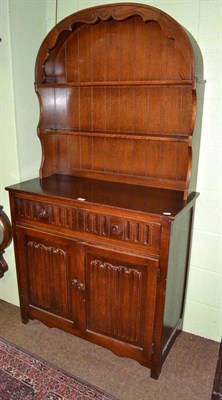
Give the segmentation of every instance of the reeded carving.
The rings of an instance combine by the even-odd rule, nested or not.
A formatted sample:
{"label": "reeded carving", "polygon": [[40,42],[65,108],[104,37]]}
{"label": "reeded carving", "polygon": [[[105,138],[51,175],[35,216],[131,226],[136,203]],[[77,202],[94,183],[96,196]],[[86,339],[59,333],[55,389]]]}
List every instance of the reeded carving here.
{"label": "reeded carving", "polygon": [[28,266],[27,271],[28,275],[29,295],[30,296],[29,300],[30,304],[48,311],[69,318],[69,309],[70,307],[68,299],[68,288],[69,284],[68,275],[68,270],[69,266],[67,252],[60,248],[55,247],[46,243],[38,242],[35,240],[31,240],[27,242],[27,260]]}
{"label": "reeded carving", "polygon": [[106,237],[109,237],[113,239],[117,239],[143,245],[151,245],[158,248],[160,237],[160,227],[158,224],[152,223],[139,222],[122,218],[114,217],[112,216],[94,213],[80,208],[77,212],[77,230],[95,234]]}
{"label": "reeded carving", "polygon": [[159,247],[160,235],[160,225],[156,223],[137,222],[137,221],[120,218],[109,215],[100,214],[83,209],[79,209],[40,203],[26,199],[15,198],[15,202],[16,212],[19,217],[26,218],[45,223],[70,229],[94,234],[105,237],[143,245],[147,245],[155,247]]}
{"label": "reeded carving", "polygon": [[[88,286],[90,301],[90,307],[88,324],[90,329],[137,345],[142,345],[143,339],[143,328],[144,318],[142,310],[143,296],[142,287],[143,273],[135,266],[129,267],[122,265],[116,265],[96,259],[90,261],[90,267],[87,273],[89,281]],[[101,317],[98,319],[98,312]]]}
{"label": "reeded carving", "polygon": [[57,205],[53,205],[40,203],[26,199],[15,198],[16,212],[18,216],[54,225],[64,227],[71,229],[75,229],[75,217],[76,209],[67,207]]}

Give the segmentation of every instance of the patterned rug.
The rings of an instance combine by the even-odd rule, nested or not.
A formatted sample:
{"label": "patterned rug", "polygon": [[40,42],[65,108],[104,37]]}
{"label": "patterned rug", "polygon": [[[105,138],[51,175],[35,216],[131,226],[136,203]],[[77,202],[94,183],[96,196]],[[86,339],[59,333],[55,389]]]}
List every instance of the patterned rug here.
{"label": "patterned rug", "polygon": [[61,369],[26,351],[0,337],[0,400],[84,400],[117,400],[116,398],[80,379],[75,377]]}

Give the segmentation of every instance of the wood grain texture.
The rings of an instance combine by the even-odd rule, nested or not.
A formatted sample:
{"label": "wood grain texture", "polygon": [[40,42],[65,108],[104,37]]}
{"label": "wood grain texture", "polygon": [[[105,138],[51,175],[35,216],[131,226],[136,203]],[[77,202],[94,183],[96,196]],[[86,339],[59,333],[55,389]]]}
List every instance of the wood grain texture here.
{"label": "wood grain texture", "polygon": [[[38,130],[44,154],[40,171],[40,177],[50,176],[54,173],[85,176],[101,179],[183,190],[185,200],[189,189],[190,174],[192,162],[196,163],[197,151],[191,152],[193,130],[197,106],[201,109],[201,100],[197,105],[194,95],[197,78],[202,79],[200,52],[195,42],[190,40],[179,24],[166,14],[151,7],[135,4],[121,4],[116,6],[103,6],[79,12],[59,23],[55,31],[50,33],[41,46],[36,63],[36,88],[42,109]],[[195,75],[194,56],[198,58],[199,77]],[[140,144],[134,140],[141,135],[146,138],[146,142]],[[165,142],[170,137],[175,138],[176,144],[169,146]],[[152,164],[155,171],[150,168],[149,159],[154,153],[156,161]],[[120,139],[113,141],[112,135],[122,135]],[[163,146],[154,142],[161,138]],[[186,145],[179,139],[186,138]],[[63,137],[65,132],[69,138]]]}
{"label": "wood grain texture", "polygon": [[41,46],[36,61],[35,86],[40,105],[40,117],[37,131],[42,147],[42,159],[39,178],[9,187],[22,322],[27,323],[30,318],[38,319],[50,327],[56,327],[109,349],[119,356],[129,357],[150,368],[152,377],[157,379],[167,354],[181,328],[187,276],[193,215],[196,198],[196,182],[203,99],[203,65],[200,51],[194,39],[172,18],[156,8],[134,3],[122,3],[95,7],[80,11],[59,22],[46,37]]}

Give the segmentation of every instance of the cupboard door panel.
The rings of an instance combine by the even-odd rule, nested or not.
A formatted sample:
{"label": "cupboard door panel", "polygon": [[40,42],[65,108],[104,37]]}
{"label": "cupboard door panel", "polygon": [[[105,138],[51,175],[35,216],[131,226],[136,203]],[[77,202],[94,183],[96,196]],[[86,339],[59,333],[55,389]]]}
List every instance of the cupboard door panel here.
{"label": "cupboard door panel", "polygon": [[68,302],[68,290],[67,286],[68,278],[68,253],[61,248],[52,245],[41,240],[33,240],[29,238],[26,243],[28,269],[29,291],[29,298],[32,305],[39,307],[57,314],[67,316],[69,307]]}
{"label": "cupboard door panel", "polygon": [[156,284],[156,276],[158,265],[158,261],[154,260],[148,260],[140,257],[136,257],[104,250],[104,251],[94,249],[87,253],[86,262],[86,321],[87,330],[94,332],[143,349],[147,354],[151,354],[151,348],[155,306]]}
{"label": "cupboard door panel", "polygon": [[32,230],[18,229],[18,242],[22,250],[22,255],[18,264],[18,274],[21,278],[23,282],[22,297],[26,299],[27,306],[33,306],[37,308],[68,319],[72,319],[72,312],[70,298],[71,282],[71,278],[73,271],[73,257],[70,256],[72,251],[74,255],[75,242],[60,238],[44,233],[44,235]]}

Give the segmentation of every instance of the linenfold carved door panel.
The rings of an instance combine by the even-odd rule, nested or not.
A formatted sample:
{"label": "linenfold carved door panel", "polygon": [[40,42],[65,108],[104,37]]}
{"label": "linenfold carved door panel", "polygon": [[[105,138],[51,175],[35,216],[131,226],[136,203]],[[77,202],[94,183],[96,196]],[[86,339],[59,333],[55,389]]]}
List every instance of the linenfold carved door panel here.
{"label": "linenfold carved door panel", "polygon": [[72,309],[70,300],[70,296],[72,288],[72,274],[74,263],[75,249],[75,242],[71,241],[44,233],[44,236],[33,230],[23,229],[19,229],[18,238],[20,246],[23,248],[23,254],[19,261],[26,267],[23,270],[24,275],[20,278],[24,284],[29,288],[24,291],[24,301],[27,306],[43,310],[47,312],[55,314],[67,319],[72,319]]}
{"label": "linenfold carved door panel", "polygon": [[117,253],[99,249],[91,248],[87,254],[86,259],[86,321],[87,330],[96,334],[103,335],[134,346],[149,353],[151,350],[154,318],[157,280],[158,261],[130,255]]}

